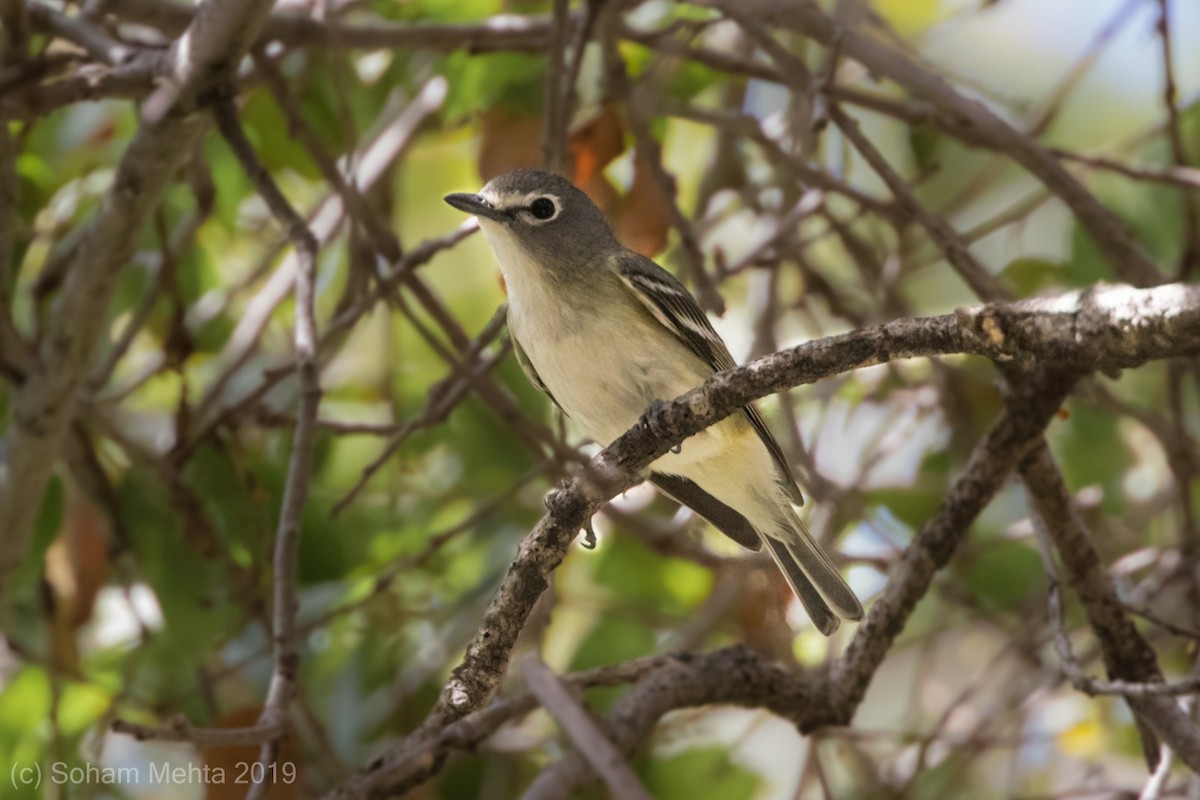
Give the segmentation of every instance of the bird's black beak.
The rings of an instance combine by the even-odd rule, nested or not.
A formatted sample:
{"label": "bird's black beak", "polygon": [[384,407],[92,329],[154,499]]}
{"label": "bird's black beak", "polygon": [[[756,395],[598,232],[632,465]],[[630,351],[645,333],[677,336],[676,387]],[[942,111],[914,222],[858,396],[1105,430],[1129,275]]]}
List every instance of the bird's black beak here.
{"label": "bird's black beak", "polygon": [[446,195],[444,200],[453,207],[467,213],[493,220],[501,220],[504,216],[503,212],[497,210],[488,202],[477,194],[459,193]]}

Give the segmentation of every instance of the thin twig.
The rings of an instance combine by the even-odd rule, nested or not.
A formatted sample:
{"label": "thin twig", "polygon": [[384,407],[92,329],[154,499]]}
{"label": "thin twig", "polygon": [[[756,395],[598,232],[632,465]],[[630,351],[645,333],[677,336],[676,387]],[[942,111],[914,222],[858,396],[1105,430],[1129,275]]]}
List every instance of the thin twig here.
{"label": "thin twig", "polygon": [[[1159,0],[1159,18],[1157,27],[1160,41],[1163,71],[1163,87],[1162,91],[1163,105],[1166,111],[1168,139],[1176,167],[1185,169],[1189,166],[1178,102],[1178,93],[1174,70],[1170,3],[1166,0]],[[1186,279],[1189,274],[1200,266],[1200,214],[1194,193],[1190,191],[1182,191],[1181,196],[1185,245],[1178,269],[1179,279]]]}
{"label": "thin twig", "polygon": [[925,229],[951,266],[983,301],[1010,300],[1015,294],[1002,281],[992,274],[974,257],[966,243],[946,221],[925,209],[901,177],[893,170],[880,153],[862,132],[857,122],[843,111],[837,103],[828,106],[828,113],[838,127],[891,190],[899,206]]}
{"label": "thin twig", "polygon": [[[522,664],[522,673],[531,692],[559,723],[575,745],[577,751],[604,780],[614,797],[632,800],[650,800],[649,794],[633,772],[624,757],[601,730],[595,721],[552,670],[535,655],[529,655]],[[524,794],[525,800],[538,800],[543,796],[532,788]]]}
{"label": "thin twig", "polygon": [[483,351],[503,329],[506,319],[506,309],[502,305],[494,314],[492,319],[463,355],[459,363],[440,385],[430,392],[430,398],[424,410],[403,425],[388,442],[376,458],[364,467],[358,480],[333,507],[332,513],[335,517],[353,501],[373,477],[414,433],[445,420],[466,397],[468,391],[478,378],[492,370],[508,352],[508,344],[493,356],[483,357]]}
{"label": "thin twig", "polygon": [[[1086,529],[1072,503],[1061,474],[1046,446],[1042,442],[1021,465],[1021,475],[1036,514],[1035,519],[1046,537],[1052,541],[1064,568],[1066,578],[1082,604],[1099,642],[1106,669],[1111,680],[1141,683],[1163,683],[1154,651],[1128,617]],[[1133,687],[1121,686],[1120,694],[1126,699],[1143,728],[1143,744],[1150,769],[1157,768],[1161,755],[1156,738],[1164,742],[1194,770],[1200,769],[1200,730],[1181,711],[1172,698]],[[1068,647],[1062,651],[1064,671],[1070,675],[1074,660]],[[1072,680],[1080,679],[1082,687],[1089,684],[1078,673]]]}
{"label": "thin twig", "polygon": [[566,155],[566,135],[574,88],[564,71],[566,63],[566,52],[569,41],[569,0],[554,0],[551,29],[551,40],[548,52],[550,58],[545,77],[542,141],[541,145],[543,167],[552,172],[561,173],[565,167]]}
{"label": "thin twig", "polygon": [[[232,101],[225,97],[213,107],[219,129],[244,170],[296,248],[294,354],[300,387],[299,408],[277,528],[273,561],[274,586],[271,629],[272,643],[272,675],[259,723],[283,731],[287,726],[290,706],[296,694],[299,665],[296,631],[296,614],[298,609],[297,570],[301,516],[307,500],[321,393],[317,355],[318,336],[315,313],[317,239],[258,160],[240,124]],[[264,741],[259,759],[263,776],[271,776],[280,751],[278,737]],[[247,798],[263,798],[270,784],[265,777],[253,785]]]}
{"label": "thin twig", "polygon": [[[827,47],[839,46],[846,56],[859,62],[873,73],[893,80],[929,102],[939,116],[963,123],[973,131],[979,142],[1007,153],[1063,200],[1111,263],[1115,272],[1126,280],[1144,286],[1161,283],[1162,274],[1124,225],[1047,151],[1008,123],[982,103],[967,98],[940,75],[919,64],[903,53],[860,31],[838,27],[814,2],[808,1],[781,6],[767,0],[739,0],[739,11],[759,16],[766,24],[797,33]],[[728,0],[701,0],[702,4],[725,8]]]}

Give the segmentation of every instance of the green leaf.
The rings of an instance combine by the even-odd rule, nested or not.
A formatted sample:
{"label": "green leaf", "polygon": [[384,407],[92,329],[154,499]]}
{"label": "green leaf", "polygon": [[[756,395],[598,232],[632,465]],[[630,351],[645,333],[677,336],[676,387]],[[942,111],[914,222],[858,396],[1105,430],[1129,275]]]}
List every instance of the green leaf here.
{"label": "green leaf", "polygon": [[909,129],[908,135],[909,145],[916,166],[922,170],[927,169],[935,164],[942,139],[941,135],[934,127],[927,125],[915,125]]}
{"label": "green leaf", "polygon": [[638,622],[609,613],[598,620],[577,651],[570,669],[574,671],[615,663],[649,654],[653,650],[655,638],[653,631]]}
{"label": "green leaf", "polygon": [[1106,513],[1113,514],[1122,511],[1124,494],[1122,484],[1127,471],[1134,461],[1134,454],[1120,431],[1117,418],[1111,414],[1094,409],[1078,401],[1069,401],[1069,416],[1065,423],[1051,427],[1056,451],[1061,452],[1061,465],[1069,487],[1075,490],[1091,485],[1099,485],[1103,491],[1102,507]]}
{"label": "green leaf", "polygon": [[1020,296],[1029,296],[1049,287],[1060,286],[1066,282],[1066,270],[1062,264],[1042,259],[1030,257],[1014,259],[1005,267],[1002,273],[1013,285]]}
{"label": "green leaf", "polygon": [[543,57],[519,53],[497,53],[475,54],[459,51],[445,58],[444,69],[449,86],[444,112],[447,119],[458,120],[470,113],[498,105],[509,111],[534,116],[540,115],[542,100],[542,86],[546,62]]}
{"label": "green leaf", "polygon": [[652,757],[638,759],[635,763],[638,773],[650,795],[658,800],[696,800],[700,798],[715,800],[748,800],[756,796],[761,780],[758,775],[739,766],[731,760],[726,749],[719,747],[708,747],[687,750],[670,756],[658,758]]}
{"label": "green leaf", "polygon": [[902,34],[910,34],[931,26],[940,20],[944,13],[941,0],[876,0],[872,5],[874,10],[886,19],[890,25]]}
{"label": "green leaf", "polygon": [[[254,147],[255,151],[263,165],[274,174],[287,170],[295,171],[312,180],[320,180],[321,174],[308,154],[308,150],[292,136],[286,117],[273,97],[267,92],[254,92],[242,107],[240,116],[243,126]],[[312,87],[314,82],[305,82],[304,87]],[[306,95],[306,107],[311,99]]]}
{"label": "green leaf", "polygon": [[8,678],[5,687],[0,693],[0,757],[8,764],[35,761],[42,755],[41,749],[44,730],[40,725],[30,723],[49,719],[51,711],[51,689],[49,677],[43,669],[32,667],[24,667]]}
{"label": "green leaf", "polygon": [[109,708],[113,698],[110,694],[94,684],[70,682],[63,687],[58,709],[58,724],[61,731],[68,736],[74,736],[82,734],[93,725],[100,721]]}
{"label": "green leaf", "polygon": [[609,543],[596,554],[595,578],[607,586],[623,603],[638,604],[666,613],[684,613],[701,601],[711,588],[711,573],[701,566],[679,559],[665,559],[652,551],[639,540],[627,535],[610,537]]}
{"label": "green leaf", "polygon": [[1032,546],[1023,542],[1004,540],[988,541],[972,559],[961,567],[963,581],[984,608],[1018,610],[1024,607],[1043,584],[1043,570],[1040,556]]}

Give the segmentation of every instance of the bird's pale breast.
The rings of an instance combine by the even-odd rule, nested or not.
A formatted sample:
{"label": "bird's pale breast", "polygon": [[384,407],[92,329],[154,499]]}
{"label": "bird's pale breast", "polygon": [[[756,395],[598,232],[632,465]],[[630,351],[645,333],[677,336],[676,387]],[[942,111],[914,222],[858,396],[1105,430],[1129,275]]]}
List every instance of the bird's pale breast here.
{"label": "bird's pale breast", "polygon": [[[632,427],[654,400],[671,400],[702,384],[714,371],[656,320],[614,273],[606,273],[600,264],[584,296],[564,296],[564,289],[544,272],[502,227],[485,224],[484,229],[497,256],[506,280],[509,327],[539,378],[563,410],[592,439],[605,446]],[[741,476],[772,470],[768,452],[756,438],[744,417],[736,416],[684,441],[680,454],[668,453],[652,465],[653,469],[693,478],[717,497],[725,494],[717,484],[738,485]]]}

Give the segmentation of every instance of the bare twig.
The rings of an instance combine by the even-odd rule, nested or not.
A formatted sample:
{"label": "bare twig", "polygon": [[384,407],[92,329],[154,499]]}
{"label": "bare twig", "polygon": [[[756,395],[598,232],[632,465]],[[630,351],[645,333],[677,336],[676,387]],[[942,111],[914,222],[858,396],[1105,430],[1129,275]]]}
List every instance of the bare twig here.
{"label": "bare twig", "polygon": [[41,117],[71,104],[106,99],[139,99],[152,92],[156,76],[163,68],[164,54],[160,52],[142,52],[117,67],[86,66],[67,77],[21,91],[9,92],[0,91],[0,121]]}
{"label": "bare twig", "polygon": [[[296,636],[296,614],[298,605],[297,568],[301,517],[308,495],[317,418],[321,393],[317,355],[318,335],[315,314],[317,240],[259,161],[240,125],[233,102],[224,98],[213,107],[219,129],[263,199],[296,248],[294,349],[300,388],[300,400],[277,529],[273,562],[272,653],[272,675],[259,724],[286,730],[290,705],[296,694],[299,665]],[[260,756],[264,776],[271,776],[279,751],[278,738],[265,741]],[[255,782],[248,797],[262,798],[270,783],[266,779]]]}
{"label": "bare twig", "polygon": [[1068,634],[1064,625],[1060,582],[1051,574],[1048,587],[1048,601],[1049,615],[1054,634],[1054,646],[1064,672],[1075,689],[1089,696],[1123,696],[1180,695],[1193,693],[1200,689],[1200,678],[1194,677],[1172,682],[1148,681],[1101,680],[1089,676],[1085,673],[1073,651]]}
{"label": "bare twig", "polygon": [[951,266],[983,301],[997,301],[1011,299],[1014,293],[998,278],[990,273],[973,255],[967,245],[953,228],[941,218],[925,209],[903,179],[895,172],[862,132],[857,123],[836,104],[830,104],[828,114],[854,146],[889,187],[899,206],[925,229]]}
{"label": "bare twig", "polygon": [[[381,115],[382,124],[372,140],[349,160],[343,171],[349,173],[349,164],[354,164],[352,181],[345,176],[333,183],[335,193],[323,199],[309,215],[310,225],[319,243],[324,245],[337,234],[346,220],[348,202],[361,202],[360,190],[371,186],[385,175],[389,167],[411,141],[421,123],[441,106],[445,99],[447,87],[444,79],[437,77],[427,81],[411,102],[402,106],[389,106]],[[272,313],[284,299],[292,286],[297,265],[296,255],[289,254],[281,262],[271,277],[250,302],[216,361],[221,367],[220,374],[212,383],[200,403],[197,418],[206,419],[231,379],[255,352]],[[339,329],[335,323],[330,333]]]}
{"label": "bare twig", "polygon": [[13,284],[18,265],[16,257],[22,226],[19,211],[19,184],[15,167],[18,154],[17,144],[9,132],[6,124],[0,121],[0,372],[9,377],[19,374],[23,375],[33,368],[33,358],[18,331],[12,314]]}
{"label": "bare twig", "polygon": [[541,142],[543,168],[558,174],[564,170],[566,154],[566,134],[571,111],[571,102],[574,87],[564,72],[566,61],[566,53],[569,41],[569,0],[554,0],[549,53],[550,59],[545,78],[542,143]]}
{"label": "bare twig", "polygon": [[374,460],[365,466],[359,479],[333,507],[332,514],[337,515],[352,502],[377,472],[414,433],[445,420],[466,396],[475,379],[489,372],[508,352],[507,346],[493,357],[482,357],[483,351],[503,329],[506,318],[506,308],[501,306],[488,324],[463,355],[459,364],[443,381],[441,385],[430,392],[430,400],[423,411],[400,428]]}
{"label": "bare twig", "polygon": [[[263,27],[262,38],[266,41],[278,41],[289,45],[334,47],[360,49],[426,49],[438,51],[464,50],[475,53],[501,50],[543,53],[550,38],[550,20],[546,17],[502,15],[480,24],[412,24],[381,20],[359,23],[322,20],[305,14],[279,12],[270,16]],[[179,35],[188,25],[193,13],[188,6],[164,0],[110,0],[108,11],[121,19],[154,27],[171,36]]]}
{"label": "bare twig", "polygon": [[832,678],[842,715],[834,719],[845,724],[864,695],[870,681],[917,603],[925,594],[936,570],[947,563],[969,525],[996,492],[1001,483],[1040,434],[1074,383],[1074,376],[1068,373],[1043,373],[1026,381],[1019,394],[1009,399],[1009,409],[972,453],[962,475],[933,518],[928,521],[891,576],[882,598],[873,605],[842,658],[834,664]]}
{"label": "bare twig", "polygon": [[111,724],[112,732],[128,735],[139,741],[187,742],[199,747],[225,747],[243,745],[259,745],[282,734],[283,727],[273,724],[263,724],[242,728],[205,728],[194,726],[184,717],[179,716],[162,726],[149,726],[118,719]]}
{"label": "bare twig", "polygon": [[[300,519],[307,497],[320,393],[316,354],[315,287],[316,239],[259,162],[238,120],[232,101],[222,97],[213,108],[218,126],[246,173],[297,248],[301,264],[296,274],[295,363],[300,382],[300,404],[276,536],[273,564],[274,592],[272,619],[272,677],[259,722],[250,728],[209,730],[192,727],[186,720],[177,720],[165,728],[151,728],[117,720],[112,729],[138,737],[190,741],[209,746],[262,743],[263,775],[269,775],[278,753],[278,743],[287,728],[289,706],[295,695],[299,660],[296,641],[297,579],[296,573]],[[250,796],[261,796],[269,785],[264,781],[253,784]]]}
{"label": "bare twig", "polygon": [[39,3],[28,3],[30,19],[36,27],[52,33],[78,45],[94,58],[110,65],[120,65],[131,59],[136,54],[133,49],[112,38],[105,30],[80,17],[69,17]]}
{"label": "bare twig", "polygon": [[[593,719],[558,677],[538,657],[530,655],[523,663],[522,673],[531,692],[559,723],[575,745],[576,750],[603,779],[614,796],[634,800],[650,800],[650,795],[632,771],[624,757],[612,744]],[[525,794],[526,800],[536,800],[550,795],[539,791],[539,783],[535,783]],[[554,792],[556,787],[548,787],[548,792]]]}
{"label": "bare twig", "polygon": [[652,112],[648,90],[642,86],[631,86],[626,64],[616,45],[614,25],[611,19],[605,27],[606,36],[602,40],[606,65],[605,70],[611,90],[616,96],[626,101],[629,107],[629,123],[635,138],[635,149],[640,167],[647,169],[662,200],[668,219],[680,238],[680,257],[694,285],[698,300],[704,308],[719,315],[724,314],[725,304],[705,266],[705,261],[696,232],[678,205],[676,180],[663,165],[661,146],[650,130],[648,117]]}
{"label": "bare twig", "polygon": [[1192,191],[1200,189],[1200,169],[1189,167],[1177,167],[1166,169],[1133,166],[1104,156],[1084,154],[1051,147],[1048,151],[1060,159],[1076,162],[1093,168],[1116,173],[1137,181],[1155,183]]}
{"label": "bare twig", "polygon": [[[1167,131],[1173,159],[1177,167],[1185,169],[1189,167],[1178,103],[1178,92],[1174,71],[1170,3],[1166,0],[1158,0],[1159,12],[1158,29],[1161,48],[1163,71],[1163,83],[1162,96],[1167,118]],[[1181,194],[1185,243],[1178,273],[1180,279],[1184,279],[1200,265],[1200,212],[1193,192],[1185,190]]]}
{"label": "bare twig", "polygon": [[[1139,285],[1154,285],[1162,280],[1161,273],[1114,214],[1107,209],[1048,152],[979,102],[967,98],[942,77],[918,64],[902,53],[859,31],[839,27],[811,0],[782,6],[762,0],[739,4],[741,12],[754,14],[782,29],[799,33],[827,47],[837,45],[846,56],[859,62],[874,73],[895,81],[929,102],[939,115],[964,123],[972,129],[978,141],[1005,152],[1040,180],[1066,203],[1112,264],[1117,275]],[[725,0],[713,0],[712,4],[722,8]]]}

